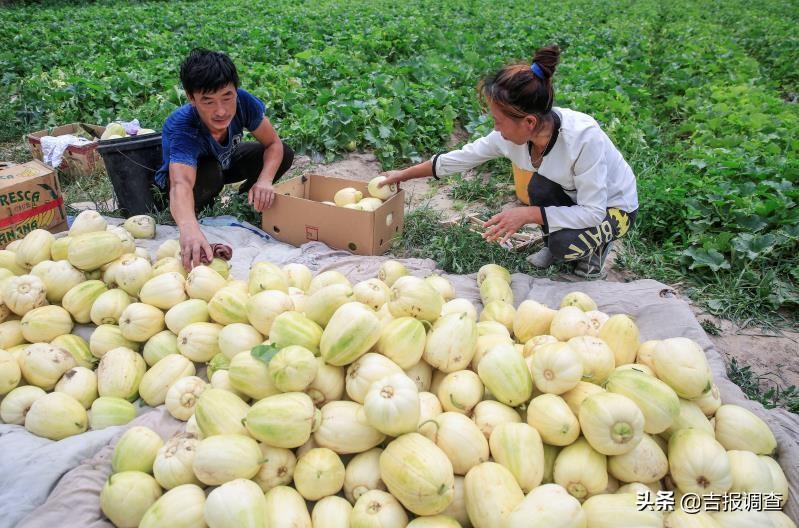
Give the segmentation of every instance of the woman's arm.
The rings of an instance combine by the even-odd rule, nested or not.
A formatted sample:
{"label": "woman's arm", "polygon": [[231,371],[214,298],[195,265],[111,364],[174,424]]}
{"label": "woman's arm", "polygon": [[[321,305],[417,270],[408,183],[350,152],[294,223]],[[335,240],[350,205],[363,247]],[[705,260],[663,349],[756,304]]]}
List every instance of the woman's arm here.
{"label": "woman's arm", "polygon": [[543,224],[543,219],[541,208],[537,206],[525,206],[509,209],[491,217],[485,224],[487,230],[482,234],[485,240],[490,242],[499,240],[500,244],[505,242],[508,238],[519,230],[523,226],[527,224]]}
{"label": "woman's arm", "polygon": [[386,172],[387,180],[382,185],[404,181],[416,178],[435,176],[433,177],[445,176],[461,172],[477,166],[485,162],[505,155],[502,145],[503,140],[500,133],[495,131],[464,146],[460,149],[437,155],[430,160],[402,170]]}
{"label": "woman's arm", "polygon": [[576,204],[571,206],[521,207],[510,209],[496,215],[487,221],[486,227],[491,227],[483,234],[486,241],[505,241],[525,224],[537,224],[542,225],[546,222],[550,232],[560,229],[583,229],[599,225],[604,217],[607,199],[607,171],[600,137],[592,136],[585,141],[579,156],[574,162],[574,184],[577,191]]}
{"label": "woman's arm", "polygon": [[394,170],[383,173],[386,179],[378,184],[378,187],[397,183],[413,179],[433,176],[432,161],[429,160],[402,170]]}

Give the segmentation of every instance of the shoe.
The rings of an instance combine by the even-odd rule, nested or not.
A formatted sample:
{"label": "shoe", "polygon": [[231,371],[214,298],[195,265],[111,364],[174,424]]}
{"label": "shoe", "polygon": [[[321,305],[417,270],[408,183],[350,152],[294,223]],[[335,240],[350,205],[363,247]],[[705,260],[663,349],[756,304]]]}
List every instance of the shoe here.
{"label": "shoe", "polygon": [[554,263],[555,258],[547,246],[537,252],[526,257],[526,261],[535,267],[541,269],[546,268],[550,266]]}
{"label": "shoe", "polygon": [[605,279],[607,276],[607,271],[604,266],[606,257],[610,253],[612,242],[599,247],[597,251],[593,252],[587,257],[577,261],[573,273],[578,276],[588,279]]}

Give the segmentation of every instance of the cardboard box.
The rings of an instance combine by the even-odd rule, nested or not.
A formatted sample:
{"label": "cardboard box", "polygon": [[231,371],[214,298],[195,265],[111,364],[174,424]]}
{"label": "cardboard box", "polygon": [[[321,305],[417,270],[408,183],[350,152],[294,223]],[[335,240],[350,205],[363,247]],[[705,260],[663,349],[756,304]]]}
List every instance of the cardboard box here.
{"label": "cardboard box", "polygon": [[278,240],[297,246],[310,241],[321,241],[333,248],[346,250],[359,255],[381,255],[390,249],[392,238],[403,232],[405,193],[401,188],[398,193],[387,200],[375,211],[362,211],[338,207],[321,203],[323,201],[332,201],[336,191],[346,187],[353,187],[361,191],[367,198],[367,182],[313,174],[295,178],[275,185],[276,195],[273,205],[262,214],[262,229]]}
{"label": "cardboard box", "polygon": [[[72,177],[90,176],[96,169],[104,167],[102,159],[97,152],[98,140],[81,146],[69,146],[65,152],[59,169]],[[41,138],[45,136],[56,136],[80,133],[92,135],[98,138],[104,133],[106,127],[81,123],[72,123],[67,125],[33,132],[26,136],[33,157],[41,161],[43,160],[43,154],[41,146]]]}
{"label": "cardboard box", "polygon": [[13,241],[22,238],[32,230],[42,228],[55,233],[67,229],[66,212],[56,171],[41,161],[34,160],[23,164],[0,168],[0,249]]}

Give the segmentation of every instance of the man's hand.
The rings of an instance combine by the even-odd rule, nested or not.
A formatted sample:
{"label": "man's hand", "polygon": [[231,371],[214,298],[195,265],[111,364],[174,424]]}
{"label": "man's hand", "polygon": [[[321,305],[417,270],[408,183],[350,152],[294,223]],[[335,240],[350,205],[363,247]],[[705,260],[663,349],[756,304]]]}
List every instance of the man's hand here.
{"label": "man's hand", "polygon": [[378,187],[382,187],[387,185],[396,184],[406,180],[404,172],[405,171],[399,170],[386,171],[388,172],[380,173],[387,178],[379,183],[378,182]]}
{"label": "man's hand", "polygon": [[210,245],[198,226],[189,228],[182,228],[180,231],[180,242],[182,261],[185,270],[189,271],[194,267],[201,264],[202,255],[204,254],[209,262],[213,259],[213,252]]}
{"label": "man's hand", "polygon": [[536,212],[540,216],[540,209],[537,207],[516,207],[497,214],[490,218],[485,224],[486,230],[483,236],[484,240],[491,242],[499,239],[500,244],[505,242],[525,224],[534,223],[541,223],[536,220]]}
{"label": "man's hand", "polygon": [[253,206],[257,212],[261,212],[265,209],[271,207],[274,201],[275,195],[273,185],[260,177],[250,189],[248,195],[249,204]]}

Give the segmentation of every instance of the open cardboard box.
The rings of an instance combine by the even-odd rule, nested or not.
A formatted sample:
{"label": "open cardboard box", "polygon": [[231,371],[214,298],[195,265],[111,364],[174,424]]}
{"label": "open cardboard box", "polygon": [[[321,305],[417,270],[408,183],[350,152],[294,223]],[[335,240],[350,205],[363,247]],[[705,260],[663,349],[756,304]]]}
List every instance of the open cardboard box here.
{"label": "open cardboard box", "polygon": [[388,199],[376,211],[362,211],[323,204],[322,201],[332,201],[336,191],[346,187],[352,187],[362,192],[365,197],[369,196],[366,181],[348,179],[311,174],[291,179],[275,185],[276,196],[272,207],[264,211],[262,218],[262,229],[278,240],[297,246],[310,241],[320,241],[335,249],[346,250],[359,255],[380,255],[389,250],[393,238],[402,233],[404,221],[404,192],[401,188],[398,193]]}
{"label": "open cardboard box", "polygon": [[[70,145],[64,153],[61,164],[58,168],[73,177],[89,176],[98,168],[103,168],[103,162],[97,151],[98,141],[93,141],[82,146]],[[39,160],[43,160],[43,154],[41,144],[41,138],[45,136],[59,136],[69,134],[76,134],[89,135],[98,138],[104,133],[105,127],[90,124],[78,123],[73,123],[65,125],[46,129],[30,133],[26,136],[32,156]]]}

